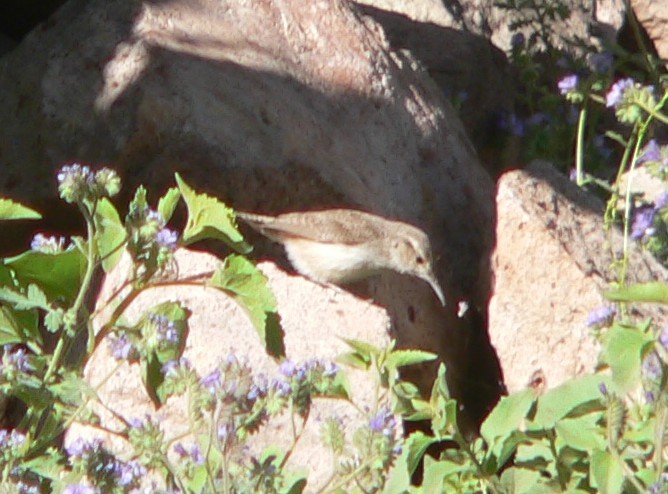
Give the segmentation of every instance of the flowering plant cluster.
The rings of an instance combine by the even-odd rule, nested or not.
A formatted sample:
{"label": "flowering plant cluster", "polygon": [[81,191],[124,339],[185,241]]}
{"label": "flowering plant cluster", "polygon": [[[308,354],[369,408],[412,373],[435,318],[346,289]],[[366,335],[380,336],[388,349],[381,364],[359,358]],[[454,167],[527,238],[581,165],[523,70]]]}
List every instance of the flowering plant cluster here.
{"label": "flowering plant cluster", "polygon": [[[35,235],[28,252],[0,262],[0,391],[2,412],[15,407],[26,410],[23,418],[0,429],[0,484],[6,492],[29,493],[50,492],[80,494],[163,492],[171,494],[209,492],[302,492],[309,480],[305,473],[288,471],[286,464],[306,422],[314,399],[324,397],[350,400],[345,375],[337,363],[314,359],[299,364],[286,357],[274,299],[261,272],[242,255],[250,249],[235,227],[233,211],[214,198],[195,193],[177,174],[177,187],[169,190],[154,208],[149,205],[146,190],[140,186],[130,204],[124,222],[109,198],[120,191],[120,181],[114,171],[104,168],[94,173],[88,166],[73,164],[64,166],[58,174],[60,197],[78,207],[86,222],[87,236],[69,238]],[[190,312],[177,301],[157,303],[131,325],[122,317],[128,305],[148,287],[180,283],[173,274],[173,256],[177,246],[212,237],[226,242],[236,253],[227,257],[204,285],[230,293],[246,310],[269,354],[280,361],[275,377],[256,372],[249,362],[232,354],[201,377],[183,355],[187,340]],[[402,449],[395,416],[387,404],[388,382],[395,382],[399,367],[434,358],[426,353],[387,349],[375,353],[379,403],[375,408],[363,411],[368,421],[352,431],[348,417],[323,418],[322,441],[329,449],[336,467],[327,484],[335,491],[374,492],[382,488]],[[115,360],[139,366],[147,393],[157,407],[178,394],[188,399],[189,433],[172,438],[158,416],[120,417],[127,428],[112,432],[123,437],[132,450],[119,459],[101,439],[68,439],[66,448],[61,445],[62,434],[73,421],[100,426],[92,405],[99,398],[81,376],[84,363],[106,338]],[[132,277],[110,303],[112,315],[95,334],[85,301],[96,269],[112,270],[126,250],[133,261]],[[253,436],[284,414],[292,417],[293,435],[288,449],[269,448],[255,453],[248,445]],[[0,199],[0,214],[4,220],[36,218],[39,214],[7,199]],[[185,229],[180,233],[167,226],[180,198],[185,200],[190,215]]]}

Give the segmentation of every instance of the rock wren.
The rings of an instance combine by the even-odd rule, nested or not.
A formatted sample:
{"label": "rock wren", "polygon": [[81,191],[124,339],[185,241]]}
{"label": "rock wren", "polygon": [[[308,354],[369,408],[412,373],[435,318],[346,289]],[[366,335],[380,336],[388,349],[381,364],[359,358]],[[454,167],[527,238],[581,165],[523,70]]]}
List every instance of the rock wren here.
{"label": "rock wren", "polygon": [[346,209],[332,209],[330,210],[286,213],[274,217],[240,212],[236,212],[237,216],[264,235],[284,246],[291,264],[301,274],[321,283],[343,284],[356,281],[377,274],[385,269],[415,276],[429,283],[444,307],[445,299],[433,272],[430,242],[427,235],[417,227],[398,221],[393,221],[365,212]]}

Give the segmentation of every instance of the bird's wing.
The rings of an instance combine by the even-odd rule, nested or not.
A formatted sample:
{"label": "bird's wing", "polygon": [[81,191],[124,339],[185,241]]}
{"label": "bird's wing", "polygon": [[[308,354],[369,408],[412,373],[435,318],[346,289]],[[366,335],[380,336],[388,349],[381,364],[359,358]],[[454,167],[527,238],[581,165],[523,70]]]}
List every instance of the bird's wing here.
{"label": "bird's wing", "polygon": [[236,213],[239,217],[251,226],[271,238],[278,239],[288,236],[298,237],[321,242],[342,243],[342,239],[346,239],[346,243],[360,243],[378,238],[379,233],[374,221],[369,221],[369,218],[376,219],[373,215],[355,210],[340,209],[342,210],[335,210],[287,213],[275,217],[245,213]]}

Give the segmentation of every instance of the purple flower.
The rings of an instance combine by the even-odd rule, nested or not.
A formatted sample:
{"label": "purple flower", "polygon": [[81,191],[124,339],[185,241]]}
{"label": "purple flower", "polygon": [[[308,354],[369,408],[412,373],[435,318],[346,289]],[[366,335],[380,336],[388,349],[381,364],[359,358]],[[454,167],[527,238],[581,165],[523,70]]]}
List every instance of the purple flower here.
{"label": "purple flower", "polygon": [[134,347],[125,333],[124,333],[119,336],[110,340],[111,349],[112,355],[115,359],[120,360],[125,360],[129,358],[133,353]]}
{"label": "purple flower", "polygon": [[521,32],[517,32],[512,35],[510,43],[512,48],[518,49],[524,47],[526,40],[525,35]]}
{"label": "purple flower", "polygon": [[221,443],[225,443],[228,438],[234,431],[234,427],[229,423],[225,423],[221,425],[220,425],[217,432],[218,438]]}
{"label": "purple flower", "polygon": [[296,364],[290,360],[285,360],[280,364],[279,368],[279,372],[286,377],[290,377],[294,376],[297,370]]}
{"label": "purple flower", "polygon": [[663,372],[659,357],[654,353],[649,353],[645,358],[642,365],[643,376],[647,379],[654,381],[660,381],[662,377]]}
{"label": "purple flower", "polygon": [[587,320],[587,327],[594,327],[605,326],[609,325],[616,314],[614,307],[609,306],[605,306],[597,309],[593,311],[588,315]]}
{"label": "purple flower", "polygon": [[562,95],[565,95],[573,91],[577,88],[579,77],[574,74],[570,74],[561,79],[558,83],[558,87]]}
{"label": "purple flower", "polygon": [[635,211],[632,224],[630,236],[633,239],[637,240],[642,239],[645,235],[652,236],[655,232],[653,225],[656,212],[655,208],[652,206],[642,206]]}
{"label": "purple flower", "polygon": [[19,447],[23,445],[26,440],[26,436],[22,433],[14,429],[10,432],[5,429],[0,430],[0,450],[11,449]]}
{"label": "purple flower", "polygon": [[179,456],[179,457],[184,458],[188,456],[188,453],[186,449],[183,444],[179,442],[175,444],[173,448],[175,453]]}
{"label": "purple flower", "polygon": [[147,223],[153,223],[157,224],[161,228],[165,226],[165,221],[161,214],[153,209],[147,208],[145,211],[145,218]]}
{"label": "purple flower", "polygon": [[614,58],[612,53],[605,51],[606,52],[595,53],[590,56],[589,60],[595,71],[601,74],[605,74],[610,72],[613,66]]}
{"label": "purple flower", "polygon": [[665,191],[656,199],[654,207],[657,212],[663,209],[667,206],[668,206],[668,191]]}
{"label": "purple flower", "polygon": [[133,460],[125,464],[119,462],[116,465],[116,474],[119,486],[127,486],[133,484],[138,481],[147,474],[147,469],[137,461]]}
{"label": "purple flower", "polygon": [[205,459],[199,447],[196,444],[191,447],[191,451],[190,454],[192,458],[195,465],[200,465],[204,464]]}
{"label": "purple flower", "polygon": [[0,368],[7,378],[11,379],[18,372],[28,372],[31,368],[28,356],[25,349],[11,345],[5,345],[3,349],[4,350],[1,363],[0,364]]}
{"label": "purple flower", "polygon": [[599,389],[602,395],[607,396],[608,396],[609,392],[607,387],[605,383],[600,383],[599,385]]}
{"label": "purple flower", "polygon": [[162,228],[156,235],[155,241],[159,246],[164,247],[171,251],[175,251],[177,247],[178,237],[178,232],[171,230],[167,228]]}
{"label": "purple flower", "polygon": [[655,139],[651,139],[645,146],[642,151],[642,154],[637,158],[636,163],[639,164],[646,162],[658,162],[662,161],[662,155],[661,148]]}
{"label": "purple flower", "polygon": [[149,319],[156,327],[159,341],[166,341],[172,343],[178,342],[178,333],[173,322],[167,316],[158,314],[150,314]]}
{"label": "purple flower", "polygon": [[83,484],[71,484],[66,486],[62,493],[63,494],[99,494],[100,491],[96,488]]}
{"label": "purple flower", "polygon": [[551,123],[552,119],[550,115],[544,112],[537,112],[526,119],[526,124],[531,127],[543,125],[547,125]]}
{"label": "purple flower", "polygon": [[525,134],[525,125],[521,118],[520,118],[514,113],[504,113],[499,117],[498,125],[500,129],[508,132],[513,135],[520,137]]}
{"label": "purple flower", "polygon": [[324,365],[323,376],[328,377],[332,377],[336,376],[339,370],[339,368],[336,363],[330,362],[326,362]]}
{"label": "purple flower", "polygon": [[78,438],[65,448],[68,454],[68,455],[74,458],[83,458],[98,452],[102,449],[102,440],[99,438],[95,438],[90,441],[82,438]]}
{"label": "purple flower", "polygon": [[623,100],[624,95],[627,90],[634,87],[635,83],[632,78],[628,78],[619,80],[613,84],[606,96],[606,107],[617,107]]}
{"label": "purple flower", "polygon": [[66,237],[46,236],[41,233],[37,233],[33,238],[31,242],[31,249],[43,253],[54,254],[65,251]]}
{"label": "purple flower", "polygon": [[668,350],[668,325],[665,325],[659,337],[659,342],[663,347],[664,349]]}
{"label": "purple flower", "polygon": [[594,137],[593,142],[595,148],[603,159],[607,160],[612,155],[613,151],[610,147],[606,145],[606,141],[605,136],[599,134]]}
{"label": "purple flower", "polygon": [[213,395],[222,385],[222,378],[220,370],[217,368],[211,372],[200,380],[200,384],[208,390]]}
{"label": "purple flower", "polygon": [[286,397],[292,393],[292,389],[289,383],[284,381],[274,380],[272,382],[272,389],[276,392],[277,396],[282,397]]}
{"label": "purple flower", "polygon": [[58,185],[60,195],[66,202],[70,203],[79,201],[90,195],[94,185],[94,176],[91,172],[89,167],[74,163],[75,164],[63,166],[57,175]]}
{"label": "purple flower", "polygon": [[374,432],[381,433],[388,437],[392,437],[394,434],[394,430],[396,423],[394,416],[387,407],[383,407],[376,416],[371,419],[369,423],[369,428]]}

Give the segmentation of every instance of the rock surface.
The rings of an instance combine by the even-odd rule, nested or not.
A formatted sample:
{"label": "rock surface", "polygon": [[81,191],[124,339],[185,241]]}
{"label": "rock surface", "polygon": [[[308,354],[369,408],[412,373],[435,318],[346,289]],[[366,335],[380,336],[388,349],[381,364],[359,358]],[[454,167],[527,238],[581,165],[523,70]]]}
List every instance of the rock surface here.
{"label": "rock surface", "polygon": [[[280,377],[277,361],[269,358],[257,333],[244,311],[226,294],[213,288],[179,285],[178,280],[200,277],[215,270],[220,261],[212,255],[182,249],[176,252],[174,270],[179,275],[174,284],[147,289],[133,301],[125,313],[124,320],[132,326],[149,309],[166,301],[178,301],[191,311],[185,356],[200,376],[205,376],[230,354],[251,363],[254,376],[263,373],[270,378]],[[383,309],[335,288],[328,288],[281,271],[273,263],[262,263],[260,267],[268,278],[276,298],[285,336],[286,353],[293,362],[300,364],[316,357],[331,362],[350,349],[341,338],[362,340],[384,349],[389,343],[389,318]],[[139,365],[117,360],[111,356],[110,340],[107,336],[86,365],[85,378],[96,390],[103,407],[96,402],[92,408],[100,417],[100,427],[90,427],[75,423],[66,434],[65,444],[70,444],[78,438],[100,438],[121,458],[127,460],[129,446],[121,436],[104,430],[122,432],[126,426],[117,417],[127,420],[160,417],[160,425],[168,441],[176,437],[184,444],[191,444],[188,404],[185,397],[172,398],[157,411],[144,388]],[[377,389],[377,375],[345,367],[356,408],[348,401],[316,398],[306,423],[286,466],[288,472],[306,469],[309,473],[307,492],[318,492],[334,472],[333,453],[322,444],[321,430],[326,418],[340,418],[349,434],[370,420],[368,414],[388,403],[388,397]],[[287,451],[293,444],[292,418],[286,414],[272,421],[249,441],[252,454],[259,458],[263,448],[272,445]],[[98,329],[109,320],[112,310],[108,302],[118,297],[130,273],[129,255],[125,257],[104,281],[97,307],[99,313],[94,325]],[[170,449],[170,457],[175,462],[178,456]]]}
{"label": "rock surface", "polygon": [[668,3],[648,0],[631,0],[630,4],[639,22],[646,31],[649,37],[653,42],[659,57],[665,61],[668,60]]}
{"label": "rock surface", "polygon": [[[606,234],[602,224],[603,205],[596,199],[582,191],[548,164],[536,162],[524,171],[509,172],[500,178],[497,195],[498,220],[497,227],[497,244],[494,256],[495,287],[489,310],[489,328],[490,338],[499,358],[506,386],[511,393],[539,381],[541,386],[554,387],[568,379],[594,370],[598,356],[598,346],[586,323],[588,314],[601,306],[609,305],[601,294],[617,276],[612,264],[621,254],[622,236],[616,229]],[[633,247],[630,256],[629,283],[668,279],[668,271],[647,253]],[[653,317],[659,326],[668,321],[668,314],[665,310],[642,305],[637,317]]]}

